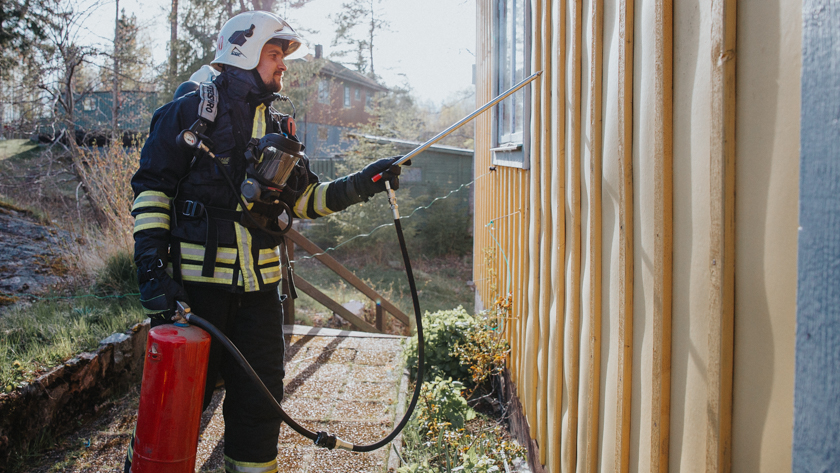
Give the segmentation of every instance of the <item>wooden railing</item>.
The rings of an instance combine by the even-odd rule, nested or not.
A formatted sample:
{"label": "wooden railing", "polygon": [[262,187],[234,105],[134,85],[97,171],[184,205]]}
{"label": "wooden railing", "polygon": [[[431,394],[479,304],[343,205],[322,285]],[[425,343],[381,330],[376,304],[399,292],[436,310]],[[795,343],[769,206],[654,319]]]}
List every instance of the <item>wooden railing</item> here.
{"label": "wooden railing", "polygon": [[[348,310],[315,287],[298,274],[294,273],[295,289],[304,293],[349,322],[360,331],[376,333],[382,333],[384,328],[384,316],[386,312],[407,326],[410,324],[408,316],[333,258],[326,253],[314,243],[292,228],[285,236],[293,243],[288,245],[288,259],[283,255],[283,266],[295,260],[295,244],[318,260],[371,300],[376,304],[376,313],[375,324],[372,325]],[[294,299],[290,297],[284,302],[285,324],[293,324],[295,319]],[[283,280],[283,293],[289,294],[289,280],[287,276]]]}

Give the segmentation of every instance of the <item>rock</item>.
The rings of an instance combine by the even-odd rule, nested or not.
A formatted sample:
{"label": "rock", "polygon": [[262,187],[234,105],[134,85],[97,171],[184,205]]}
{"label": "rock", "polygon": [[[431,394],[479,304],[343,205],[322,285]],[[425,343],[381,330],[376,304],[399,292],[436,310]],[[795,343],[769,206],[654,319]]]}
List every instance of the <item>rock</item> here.
{"label": "rock", "polygon": [[106,338],[99,342],[100,346],[101,345],[117,344],[130,339],[131,337],[124,333],[115,333],[110,336]]}

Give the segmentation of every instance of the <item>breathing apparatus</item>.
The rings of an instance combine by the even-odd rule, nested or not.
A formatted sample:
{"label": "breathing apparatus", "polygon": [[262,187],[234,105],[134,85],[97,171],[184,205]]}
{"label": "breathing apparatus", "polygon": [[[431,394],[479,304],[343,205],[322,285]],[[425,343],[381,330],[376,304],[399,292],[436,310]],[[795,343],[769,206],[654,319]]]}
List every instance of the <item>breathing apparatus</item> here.
{"label": "breathing apparatus", "polygon": [[[329,449],[338,448],[359,452],[373,451],[390,443],[405,427],[417,404],[424,375],[424,336],[418,295],[402,229],[395,192],[386,179],[385,184],[409,284],[416,323],[418,345],[418,359],[417,382],[409,405],[403,417],[390,434],[379,441],[369,445],[354,445],[326,432],[311,432],[289,417],[241,353],[223,333],[207,321],[192,313],[188,305],[179,301],[173,321],[182,324],[191,324],[204,330],[221,343],[266,397],[285,423],[301,435],[314,441],[315,445]],[[241,187],[242,195],[237,195],[246,215],[258,225],[257,219],[252,216],[245,201],[256,202],[273,201],[276,192],[282,192],[291,169],[301,157],[299,143],[287,136],[271,136],[249,143],[249,156],[248,177]],[[541,74],[540,70],[404,156],[394,164],[401,164],[415,156],[436,142],[537,78]],[[186,129],[177,139],[181,145],[201,152],[217,160],[206,144],[201,134]],[[235,188],[233,182],[221,166],[229,185]],[[383,173],[371,178],[375,182],[383,178]],[[150,333],[149,346],[151,347],[153,337]],[[147,366],[151,358],[147,357]]]}

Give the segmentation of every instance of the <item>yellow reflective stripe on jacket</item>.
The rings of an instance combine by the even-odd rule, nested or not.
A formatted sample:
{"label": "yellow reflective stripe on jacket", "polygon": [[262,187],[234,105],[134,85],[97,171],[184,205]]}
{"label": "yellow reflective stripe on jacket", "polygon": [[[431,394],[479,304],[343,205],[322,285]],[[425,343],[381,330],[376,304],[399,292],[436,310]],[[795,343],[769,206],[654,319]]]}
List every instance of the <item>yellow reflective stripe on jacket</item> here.
{"label": "yellow reflective stripe on jacket", "polygon": [[181,274],[184,281],[222,284],[229,285],[232,283],[234,270],[230,268],[219,267],[215,267],[213,277],[206,277],[202,276],[202,265],[182,264],[181,267]]}
{"label": "yellow reflective stripe on jacket", "polygon": [[261,268],[260,271],[264,284],[271,284],[279,281],[282,279],[282,275],[280,266],[272,266],[267,268]]}
{"label": "yellow reflective stripe on jacket", "polygon": [[136,216],[135,218],[134,233],[153,228],[158,228],[166,230],[170,230],[170,214],[153,212],[148,212]]}
{"label": "yellow reflective stripe on jacket", "polygon": [[295,204],[293,211],[300,218],[309,218],[306,213],[307,208],[309,200],[311,197],[313,192],[318,185],[319,184],[310,184],[304,192],[298,199]]}
{"label": "yellow reflective stripe on jacket", "polygon": [[266,133],[266,126],[265,115],[266,107],[264,104],[260,104],[260,105],[256,107],[252,130],[252,138],[262,138]]}
{"label": "yellow reflective stripe on jacket", "polygon": [[225,472],[242,473],[274,473],[278,471],[276,459],[265,463],[236,461],[225,455]]}
{"label": "yellow reflective stripe on jacket", "polygon": [[155,207],[163,208],[169,211],[170,207],[170,198],[162,192],[154,191],[145,191],[140,193],[134,201],[133,206],[131,210],[132,212],[140,208]]}
{"label": "yellow reflective stripe on jacket", "polygon": [[330,214],[334,212],[327,207],[326,202],[326,193],[330,183],[317,184],[319,185],[314,192],[315,196],[314,209],[317,214],[321,216],[325,216]]}
{"label": "yellow reflective stripe on jacket", "polygon": [[251,254],[252,242],[252,238],[249,230],[238,223],[234,222],[235,231],[237,240],[237,245],[239,254],[240,266],[244,281],[245,292],[250,292],[258,290],[257,276],[253,259]]}
{"label": "yellow reflective stripe on jacket", "polygon": [[279,252],[279,247],[273,247],[275,248],[263,249],[259,251],[259,256],[258,265],[262,266],[273,262],[279,262],[280,257]]}
{"label": "yellow reflective stripe on jacket", "polygon": [[[181,245],[181,254],[183,259],[185,259],[204,262],[205,248],[201,245],[182,242]],[[236,262],[237,250],[236,248],[217,247],[216,263],[221,263],[232,264]]]}

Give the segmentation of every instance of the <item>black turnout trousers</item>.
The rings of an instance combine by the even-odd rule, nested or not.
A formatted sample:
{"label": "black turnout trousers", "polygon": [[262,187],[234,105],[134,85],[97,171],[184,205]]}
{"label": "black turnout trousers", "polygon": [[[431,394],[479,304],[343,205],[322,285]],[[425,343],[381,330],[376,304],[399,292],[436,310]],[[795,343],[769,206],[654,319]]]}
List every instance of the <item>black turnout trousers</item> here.
{"label": "black turnout trousers", "polygon": [[[237,294],[202,285],[185,284],[185,289],[189,296],[191,309],[194,314],[208,321],[222,331],[242,353],[278,401],[282,401],[283,391],[285,341],[283,335],[283,310],[278,290]],[[219,375],[224,379],[226,391],[223,410],[225,428],[224,439],[224,456],[237,461],[262,463],[274,461],[277,455],[277,444],[282,420],[272,404],[227,351],[217,340],[213,339],[211,345],[203,408],[207,408],[210,403]],[[152,317],[152,327],[167,323],[162,318]],[[129,472],[131,459],[127,458],[125,472]]]}
{"label": "black turnout trousers", "polygon": [[[208,321],[222,331],[242,353],[277,400],[281,402],[283,395],[284,363],[285,343],[283,335],[283,310],[277,289],[263,292],[236,294],[205,286],[184,284],[190,299],[192,312]],[[214,339],[211,346],[204,400],[205,410],[210,403],[219,373],[224,380],[226,393],[223,408],[225,428],[225,455],[233,460],[259,463],[273,461],[277,455],[277,442],[282,421],[279,414],[257,386],[218,341]]]}

